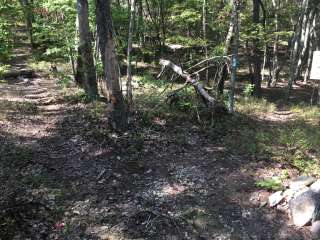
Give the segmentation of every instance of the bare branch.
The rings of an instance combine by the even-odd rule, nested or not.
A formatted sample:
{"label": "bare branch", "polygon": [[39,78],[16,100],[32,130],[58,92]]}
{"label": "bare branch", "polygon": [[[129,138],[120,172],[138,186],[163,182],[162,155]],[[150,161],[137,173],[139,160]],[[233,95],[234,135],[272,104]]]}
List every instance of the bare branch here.
{"label": "bare branch", "polygon": [[[181,67],[175,64],[168,60],[161,59],[160,61],[160,65],[171,68],[171,70],[186,80],[185,84],[182,88],[178,89],[178,91],[182,89],[186,86],[188,85],[192,85],[198,94],[203,98],[206,103],[210,103],[208,105],[213,107],[213,109],[218,102],[215,98],[209,95],[209,94],[199,80],[199,79],[192,77],[192,75],[185,71],[183,71]],[[224,104],[219,104],[220,106]]]}

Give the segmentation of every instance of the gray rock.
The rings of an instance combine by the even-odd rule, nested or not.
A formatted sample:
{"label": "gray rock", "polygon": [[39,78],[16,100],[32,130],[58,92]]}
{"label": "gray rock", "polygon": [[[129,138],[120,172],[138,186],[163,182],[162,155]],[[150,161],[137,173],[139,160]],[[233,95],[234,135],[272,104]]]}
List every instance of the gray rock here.
{"label": "gray rock", "polygon": [[296,191],[306,186],[308,186],[315,182],[316,180],[315,178],[308,176],[300,176],[290,182],[289,185],[290,189],[294,190],[295,191]]}
{"label": "gray rock", "polygon": [[281,194],[284,192],[280,191],[277,191],[279,192],[276,192],[271,195],[270,195],[268,200],[269,202],[269,206],[272,207],[273,207],[279,204],[284,198],[285,197]]}
{"label": "gray rock", "polygon": [[310,230],[312,233],[314,237],[318,237],[319,239],[320,235],[320,221],[317,221],[313,222],[311,227]]}
{"label": "gray rock", "polygon": [[302,193],[294,198],[290,200],[289,205],[290,212],[292,220],[295,225],[299,227],[305,226],[306,224],[320,220],[320,193],[317,193],[310,190],[307,191]]}
{"label": "gray rock", "polygon": [[315,181],[310,187],[310,191],[311,190],[315,192],[320,193],[320,180]]}

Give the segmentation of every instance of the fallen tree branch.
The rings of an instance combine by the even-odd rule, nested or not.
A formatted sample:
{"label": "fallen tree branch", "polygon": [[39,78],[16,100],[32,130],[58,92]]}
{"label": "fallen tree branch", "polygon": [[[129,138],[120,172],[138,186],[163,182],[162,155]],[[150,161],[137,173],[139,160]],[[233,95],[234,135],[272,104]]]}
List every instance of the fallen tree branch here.
{"label": "fallen tree branch", "polygon": [[193,86],[195,90],[202,98],[205,102],[207,106],[210,106],[215,112],[216,107],[223,108],[225,108],[223,104],[217,101],[214,97],[210,96],[208,92],[205,89],[202,83],[197,79],[193,77],[192,76],[192,75],[185,71],[183,71],[181,67],[175,64],[168,60],[161,59],[160,61],[160,65],[162,65],[162,73],[166,67],[170,69],[181,77],[185,79],[185,85],[189,85]]}
{"label": "fallen tree branch", "polygon": [[218,61],[222,60],[226,62],[231,62],[231,55],[229,56],[217,56],[205,59],[202,61],[194,65],[187,69],[188,72],[189,70],[199,66],[207,62],[212,61]]}

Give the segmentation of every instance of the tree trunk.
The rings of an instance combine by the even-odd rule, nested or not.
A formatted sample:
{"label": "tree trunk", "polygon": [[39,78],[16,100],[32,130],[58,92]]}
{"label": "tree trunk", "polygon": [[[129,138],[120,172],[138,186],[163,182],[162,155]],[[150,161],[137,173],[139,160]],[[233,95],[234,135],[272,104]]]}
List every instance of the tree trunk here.
{"label": "tree trunk", "polygon": [[159,12],[161,25],[162,35],[161,33],[162,37],[162,44],[161,42],[162,48],[165,46],[166,37],[166,33],[165,16],[165,3],[164,1],[166,0],[160,0],[160,5]]}
{"label": "tree trunk", "polygon": [[25,19],[27,31],[28,31],[29,39],[31,46],[34,47],[33,30],[33,1],[27,0],[20,0],[20,3],[22,7]]}
{"label": "tree trunk", "polygon": [[[229,50],[231,43],[232,38],[234,31],[234,27],[235,21],[234,23],[234,18],[232,17],[229,25],[228,32],[226,36],[225,44],[224,49],[224,54],[227,55],[228,55]],[[221,77],[219,80],[217,88],[218,92],[217,90],[218,95],[222,95],[224,90],[225,81],[227,77],[228,72],[228,68],[226,64],[223,68],[222,72]]]}
{"label": "tree trunk", "polygon": [[85,90],[87,94],[90,98],[97,98],[98,96],[97,83],[93,57],[92,51],[90,31],[89,28],[89,23],[88,16],[89,18],[88,8],[88,4],[87,0],[77,0],[77,7],[79,26],[78,32],[79,32],[78,54],[77,63],[77,82],[79,82]]}
{"label": "tree trunk", "polygon": [[238,56],[239,35],[238,16],[238,9],[237,0],[233,0],[233,6],[232,15],[234,28],[234,32],[235,34],[233,43],[232,66],[231,81],[230,86],[229,105],[229,112],[232,113],[234,112],[234,103],[235,87],[237,74]]}
{"label": "tree trunk", "polygon": [[143,10],[143,0],[139,0],[137,1],[138,7],[138,15],[137,26],[139,41],[139,45],[142,47],[144,47],[145,36],[144,31],[144,27]]}
{"label": "tree trunk", "polygon": [[104,72],[104,81],[106,85],[108,96],[106,96],[110,104],[111,124],[115,129],[120,131],[124,130],[127,126],[127,115],[121,88],[120,79],[119,67],[117,57],[115,51],[114,36],[112,20],[111,13],[111,0],[96,0],[96,15],[97,31],[99,38],[99,47],[101,54],[101,59],[103,64]]}
{"label": "tree trunk", "polygon": [[296,80],[300,77],[301,71],[302,65],[303,67],[303,62],[305,58],[306,51],[309,45],[310,41],[309,42],[310,37],[311,29],[313,21],[315,15],[315,11],[313,10],[312,9],[308,15],[305,27],[301,36],[300,45],[300,49],[301,49],[298,60],[295,72],[295,80]]}
{"label": "tree trunk", "polygon": [[275,37],[273,47],[273,61],[272,65],[271,82],[271,87],[275,87],[278,81],[279,69],[278,56],[279,36],[278,31],[279,33],[279,21],[278,17],[279,5],[279,0],[272,0],[273,8],[275,12]]}
{"label": "tree trunk", "polygon": [[[254,95],[257,97],[261,97],[261,52],[259,48],[259,38],[255,38],[253,41],[253,54],[252,58],[253,68],[254,91]],[[253,0],[253,23],[257,25],[258,24],[260,23],[260,1],[258,0]]]}
{"label": "tree trunk", "polygon": [[313,42],[311,39],[309,46],[309,50],[307,64],[304,76],[304,81],[303,81],[306,85],[308,80],[308,79],[310,75],[312,63],[312,60],[313,54],[312,54],[314,49],[313,48]]}
{"label": "tree trunk", "polygon": [[[207,33],[206,26],[207,22],[206,17],[206,0],[203,0],[202,11],[202,27],[203,35],[203,39],[205,43],[204,49],[205,55],[206,60],[208,57],[208,50],[206,42],[206,31]],[[208,68],[205,72],[205,85],[209,85],[209,76]]]}
{"label": "tree trunk", "polygon": [[254,77],[252,63],[252,53],[251,46],[249,46],[249,40],[246,40],[245,45],[246,54],[248,66],[249,71],[249,75],[250,81],[253,86],[254,83]]}
{"label": "tree trunk", "polygon": [[225,46],[224,50],[225,54],[227,54],[229,50],[232,37],[234,30],[234,23],[232,19],[230,22],[228,31],[225,42]]}
{"label": "tree trunk", "polygon": [[302,5],[302,11],[300,15],[300,18],[296,26],[295,32],[292,40],[291,49],[292,47],[290,58],[290,77],[288,82],[287,99],[288,101],[291,94],[293,83],[294,83],[296,79],[295,80],[296,74],[295,76],[296,71],[295,71],[297,64],[299,53],[300,46],[299,46],[301,39],[302,29],[306,22],[306,13],[308,8],[309,2],[309,0],[303,0]]}
{"label": "tree trunk", "polygon": [[131,0],[130,3],[130,19],[129,23],[128,40],[127,59],[127,95],[128,107],[128,111],[131,112],[133,111],[133,102],[132,75],[131,55],[132,47],[132,39],[135,17],[135,0]]}
{"label": "tree trunk", "polygon": [[265,35],[266,31],[267,18],[266,17],[266,11],[263,2],[260,0],[259,1],[259,3],[262,10],[262,21],[261,21],[263,26],[264,36],[264,46],[263,57],[263,61],[261,75],[261,82],[264,82],[265,73],[265,69],[267,64],[268,61],[269,63],[269,58],[268,43]]}
{"label": "tree trunk", "polygon": [[304,83],[306,84],[310,75],[312,63],[313,51],[315,50],[316,40],[317,42],[316,31],[316,23],[318,16],[318,15],[316,12],[315,15],[313,19],[312,28],[310,35],[309,46],[308,45],[309,49],[307,64],[304,77]]}

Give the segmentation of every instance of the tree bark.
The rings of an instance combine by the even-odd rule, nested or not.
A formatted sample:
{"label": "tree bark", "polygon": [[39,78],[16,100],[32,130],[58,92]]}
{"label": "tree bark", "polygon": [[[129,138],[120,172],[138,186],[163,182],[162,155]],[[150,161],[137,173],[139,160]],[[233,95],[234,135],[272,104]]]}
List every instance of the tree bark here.
{"label": "tree bark", "polygon": [[25,19],[26,25],[26,27],[28,32],[30,44],[31,44],[32,48],[34,47],[33,30],[33,1],[27,0],[20,0],[20,3],[22,7]]}
{"label": "tree bark", "polygon": [[303,65],[303,62],[305,58],[305,55],[310,43],[310,37],[311,29],[313,21],[315,15],[315,11],[313,10],[312,9],[308,15],[305,27],[301,36],[300,44],[300,48],[301,50],[299,55],[297,64],[295,72],[295,80],[296,80],[300,77],[301,69]]}
{"label": "tree bark", "polygon": [[[161,31],[162,38],[161,36],[162,41],[161,46],[162,44],[162,49],[165,45],[166,37],[166,33],[165,16],[165,0],[160,0],[160,4],[159,13],[160,17],[161,27],[162,33]],[[162,52],[161,53],[162,55]]]}
{"label": "tree bark", "polygon": [[138,7],[138,15],[137,26],[139,41],[139,45],[142,47],[144,47],[144,43],[145,39],[144,38],[145,34],[144,33],[144,27],[143,10],[143,0],[139,0],[137,1]]}
{"label": "tree bark", "polygon": [[275,14],[275,37],[273,47],[273,61],[272,65],[271,82],[271,87],[275,87],[278,81],[279,69],[278,57],[279,41],[279,33],[278,35],[279,29],[279,21],[278,17],[279,5],[279,0],[272,0],[273,10],[274,8]]}
{"label": "tree bark", "polygon": [[[205,43],[204,49],[205,55],[206,60],[208,57],[208,50],[206,42],[206,37],[207,33],[206,26],[207,22],[206,17],[206,0],[203,0],[202,9],[202,27],[203,35],[203,39]],[[209,85],[209,75],[208,68],[205,73],[205,84],[208,85]]]}
{"label": "tree bark", "polygon": [[310,75],[312,63],[313,51],[315,50],[316,40],[317,42],[316,29],[316,22],[318,17],[318,13],[316,12],[314,17],[313,20],[311,34],[310,32],[309,47],[308,45],[309,50],[307,64],[304,76],[304,83],[306,84]]}
{"label": "tree bark", "polygon": [[96,0],[96,15],[97,31],[99,38],[99,47],[101,54],[101,59],[103,64],[104,72],[104,82],[105,82],[108,95],[106,96],[110,104],[111,124],[115,129],[120,131],[124,130],[127,126],[127,115],[123,97],[121,88],[119,68],[117,57],[115,52],[114,35],[111,13],[111,0]]}
{"label": "tree bark", "polygon": [[238,13],[238,2],[237,0],[233,0],[233,7],[232,14],[234,30],[234,36],[232,52],[233,52],[232,57],[232,69],[230,86],[229,103],[229,111],[230,113],[234,113],[234,103],[235,87],[237,75],[238,55],[239,35]]}
{"label": "tree bark", "polygon": [[[264,82],[265,72],[265,70],[267,62],[269,62],[269,58],[268,43],[266,38],[264,35],[264,45],[263,56],[263,60],[261,74],[261,82]],[[265,36],[266,30],[267,19],[266,16],[266,10],[262,1],[260,0],[259,1],[259,3],[262,10],[262,23],[264,34]]]}
{"label": "tree bark", "polygon": [[[257,97],[261,97],[261,52],[259,46],[259,40],[260,39],[256,38],[253,41],[253,54],[252,58],[253,68],[254,91],[254,95]],[[253,23],[257,25],[260,23],[260,1],[258,0],[253,0]]]}
{"label": "tree bark", "polygon": [[90,31],[89,28],[89,21],[88,4],[87,0],[77,0],[77,7],[79,26],[78,32],[79,32],[78,54],[77,63],[77,82],[81,84],[87,94],[91,98],[98,98],[97,82],[92,51]]}
{"label": "tree bark", "polygon": [[303,0],[301,7],[302,11],[300,15],[300,18],[296,26],[295,32],[292,41],[291,47],[292,47],[291,51],[290,60],[290,77],[288,82],[287,99],[288,101],[291,94],[293,83],[294,83],[296,79],[295,80],[296,74],[295,76],[296,71],[295,71],[297,64],[299,53],[300,46],[299,46],[301,39],[302,30],[303,26],[305,26],[307,15],[306,13],[308,8],[309,2],[309,0]]}
{"label": "tree bark", "polygon": [[130,3],[130,19],[129,23],[128,40],[127,59],[127,95],[128,107],[128,111],[131,112],[133,111],[133,98],[132,79],[132,70],[131,59],[132,43],[133,27],[134,29],[135,14],[136,10],[135,9],[135,0],[131,0]]}
{"label": "tree bark", "polygon": [[227,54],[229,50],[232,37],[234,30],[234,24],[232,18],[229,25],[229,27],[225,42],[225,46],[224,50],[225,54]]}

